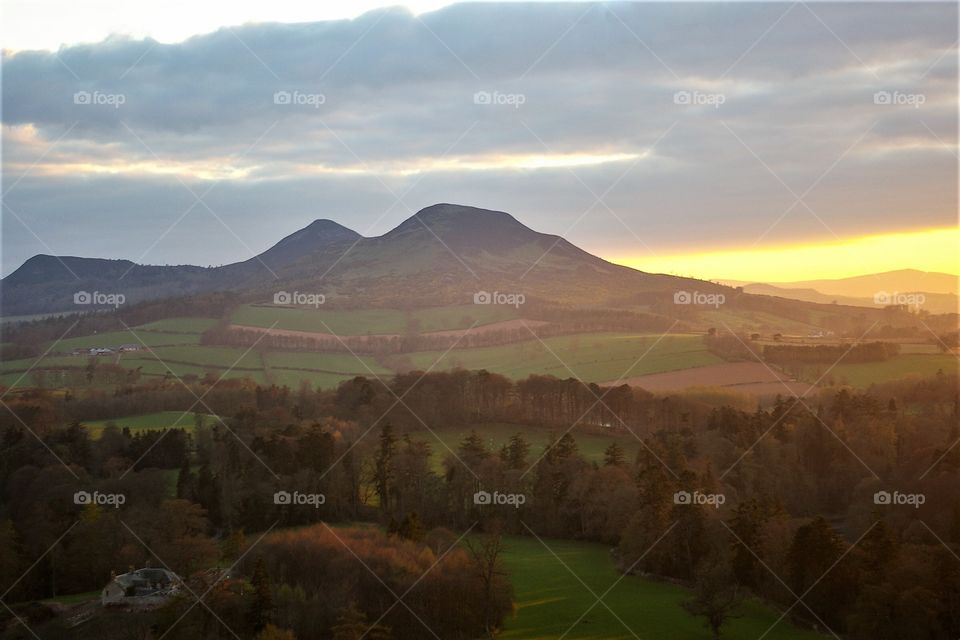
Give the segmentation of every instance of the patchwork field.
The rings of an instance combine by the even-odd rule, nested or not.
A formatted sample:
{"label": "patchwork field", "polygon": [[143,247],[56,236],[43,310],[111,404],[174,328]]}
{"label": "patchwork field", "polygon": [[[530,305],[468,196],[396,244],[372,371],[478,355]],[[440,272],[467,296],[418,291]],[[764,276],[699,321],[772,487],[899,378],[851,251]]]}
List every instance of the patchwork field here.
{"label": "patchwork field", "polygon": [[[672,640],[702,640],[710,637],[701,619],[690,616],[680,605],[691,593],[681,587],[630,576],[622,578],[615,568],[608,547],[598,544],[553,540],[540,541],[531,537],[511,537],[506,540],[504,559],[514,584],[516,611],[506,622],[504,631],[498,637],[508,639],[541,640],[564,638],[587,640],[623,640],[641,638],[668,638]],[[797,628],[785,620],[776,623],[779,613],[753,600],[744,602],[741,617],[732,620],[723,630],[724,640],[755,640],[762,637],[772,640],[817,640],[824,636]],[[591,591],[604,602],[595,606],[596,598]],[[619,619],[609,612],[608,607],[615,612]]]}
{"label": "patchwork field", "polygon": [[550,374],[562,378],[577,377],[587,382],[601,382],[642,375],[722,363],[722,359],[706,350],[701,335],[673,334],[664,336],[627,333],[592,333],[548,338],[542,341],[534,339],[509,345],[450,351],[445,356],[442,351],[410,353],[411,364],[416,368],[425,370],[435,364],[434,371],[459,367],[467,369],[484,369],[515,379],[521,379],[533,374]]}

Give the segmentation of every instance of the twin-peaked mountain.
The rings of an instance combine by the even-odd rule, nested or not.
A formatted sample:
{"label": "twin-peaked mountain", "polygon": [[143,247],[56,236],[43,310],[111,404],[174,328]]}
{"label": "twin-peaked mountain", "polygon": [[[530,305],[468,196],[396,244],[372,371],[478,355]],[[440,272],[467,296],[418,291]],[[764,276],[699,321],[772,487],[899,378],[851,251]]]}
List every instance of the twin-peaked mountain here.
{"label": "twin-peaked mountain", "polygon": [[268,298],[274,290],[295,290],[320,293],[351,306],[402,307],[467,303],[478,290],[520,292],[528,298],[581,305],[634,303],[645,294],[689,290],[711,291],[723,288],[706,282],[647,273],[615,265],[582,250],[558,236],[536,232],[506,213],[452,204],[438,204],[423,209],[381,237],[365,237],[331,220],[317,220],[249,260],[219,267],[141,265],[125,260],[37,255],[2,281],[2,309],[5,316],[60,311],[77,311],[73,295],[79,290],[123,293],[128,303],[215,291],[237,291],[254,298]]}

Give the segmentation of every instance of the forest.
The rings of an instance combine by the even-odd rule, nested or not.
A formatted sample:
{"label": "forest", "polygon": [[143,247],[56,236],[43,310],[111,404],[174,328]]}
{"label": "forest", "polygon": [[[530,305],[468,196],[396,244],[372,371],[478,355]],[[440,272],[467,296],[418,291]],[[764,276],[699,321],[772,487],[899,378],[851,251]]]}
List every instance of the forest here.
{"label": "forest", "polygon": [[[159,561],[201,585],[212,566],[236,564],[236,575],[215,583],[207,608],[180,601],[148,617],[153,629],[185,616],[168,637],[191,637],[219,615],[252,635],[283,628],[302,638],[372,628],[381,637],[422,638],[419,617],[451,639],[493,635],[511,609],[510,585],[498,557],[501,535],[512,534],[594,541],[609,545],[621,571],[675,581],[694,590],[689,609],[719,633],[747,592],[785,609],[796,623],[854,638],[955,638],[960,631],[960,507],[955,490],[960,472],[957,378],[951,375],[908,379],[857,392],[842,388],[813,399],[778,398],[771,407],[745,410],[695,396],[653,394],[624,385],[610,389],[542,375],[514,382],[494,373],[459,371],[439,373],[412,372],[384,380],[356,377],[333,391],[261,387],[244,380],[157,381],[75,396],[39,390],[17,393],[0,419],[1,544],[0,581],[13,583],[36,557],[42,560],[12,587],[6,601],[23,602],[99,589],[118,570]],[[138,432],[109,423],[95,439],[81,423],[161,410],[195,412],[193,428]],[[576,440],[583,433],[615,433],[639,443],[635,459],[613,438],[600,463],[587,461]],[[482,430],[490,423],[513,423],[517,432],[506,445],[491,450]],[[74,503],[77,491],[124,496],[123,507]],[[554,436],[544,449],[532,447],[524,431],[535,426],[552,428]],[[402,593],[426,567],[434,567],[403,607],[389,593]],[[452,448],[436,435],[464,424],[473,430]],[[498,505],[477,501],[479,490],[524,499]],[[278,491],[323,497],[312,505],[276,499]],[[357,558],[376,564],[388,587],[354,564]],[[877,499],[884,494],[922,497],[922,503]],[[48,613],[36,607],[19,612],[42,621]],[[354,575],[331,591],[331,576]],[[98,623],[85,631],[115,638]],[[239,595],[245,589],[260,589],[254,602]]]}

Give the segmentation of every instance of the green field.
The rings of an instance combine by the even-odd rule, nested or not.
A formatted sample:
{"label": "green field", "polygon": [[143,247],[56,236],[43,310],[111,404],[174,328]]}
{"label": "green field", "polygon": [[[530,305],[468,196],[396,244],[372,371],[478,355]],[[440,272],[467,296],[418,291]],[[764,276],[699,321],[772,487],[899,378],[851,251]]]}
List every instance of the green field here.
{"label": "green field", "polygon": [[362,356],[358,358],[348,353],[279,352],[273,351],[265,354],[267,364],[270,368],[289,369],[305,369],[324,372],[353,373],[369,376],[371,371],[377,374],[391,375],[391,371],[380,364],[373,358]]}
{"label": "green field", "polygon": [[281,369],[270,369],[267,374],[270,383],[279,386],[286,386],[294,390],[298,389],[304,380],[313,388],[334,389],[342,382],[349,380],[359,375],[364,375],[369,378],[369,372],[359,372],[355,374],[289,370]]}
{"label": "green field", "polygon": [[411,311],[393,310],[339,310],[294,308],[269,305],[242,305],[231,316],[231,323],[261,327],[271,327],[276,323],[277,329],[325,333],[329,331],[339,335],[396,334],[461,329],[466,329],[475,323],[485,324],[519,317],[519,313],[515,308],[503,305],[460,305]]}
{"label": "green field", "polygon": [[217,319],[207,318],[168,318],[135,327],[134,330],[138,332],[145,331],[179,333],[198,334],[205,332],[214,326],[218,321]]}
{"label": "green field", "polygon": [[[155,413],[123,417],[108,420],[84,421],[83,423],[93,439],[99,438],[108,423],[112,423],[121,429],[127,427],[132,431],[144,431],[174,428],[182,428],[192,432],[195,425],[195,414],[191,412],[185,414],[180,411],[165,411]],[[207,426],[212,426],[217,422],[216,415],[201,413]]]}
{"label": "green field", "polygon": [[75,348],[106,347],[117,347],[123,344],[146,345],[150,347],[165,345],[180,345],[199,344],[200,338],[199,334],[187,334],[167,333],[152,331],[130,331],[124,330],[64,339],[56,343],[52,351],[68,352]]}
{"label": "green field", "polygon": [[[506,622],[504,631],[497,637],[508,639],[543,640],[558,638],[620,640],[635,639],[705,640],[711,636],[700,618],[694,618],[682,608],[681,603],[690,597],[689,590],[629,575],[617,583],[620,576],[611,560],[609,548],[603,545],[570,541],[544,540],[549,549],[533,537],[511,537],[506,540],[504,559],[514,585],[516,611]],[[741,609],[742,617],[732,620],[723,630],[723,640],[757,640],[777,619],[780,614],[756,601],[746,601]],[[800,629],[783,620],[764,637],[771,640],[823,640],[824,636]],[[590,609],[596,601],[590,590],[599,597],[616,584],[602,600],[626,625],[617,620],[602,603]],[[576,622],[589,609],[589,613]]]}
{"label": "green field", "polygon": [[[5,372],[23,372],[40,368],[79,367],[83,367],[87,365],[90,359],[90,356],[61,356],[47,355],[41,359],[35,358],[30,358],[0,362],[0,371]],[[103,361],[110,362],[114,362],[114,357],[104,356],[100,357]]]}
{"label": "green field", "polygon": [[[425,431],[419,434],[418,438],[429,443],[432,447],[434,468],[439,469],[443,460],[450,455],[448,448],[456,452],[459,445],[473,430],[482,438],[488,450],[496,454],[502,445],[508,444],[511,437],[519,432],[530,445],[529,461],[531,465],[540,456],[551,439],[560,437],[564,433],[564,429],[552,429],[544,427],[498,423],[489,423],[460,428],[442,429],[435,429],[436,437]],[[602,463],[604,450],[613,442],[617,442],[623,449],[628,460],[633,460],[640,445],[637,439],[628,433],[606,434],[586,432],[576,428],[570,431],[577,443],[580,453],[590,462]],[[438,441],[437,436],[448,446],[446,448]]]}
{"label": "green field", "polygon": [[169,346],[153,348],[149,351],[142,351],[121,357],[121,362],[125,364],[127,360],[151,360],[158,359],[167,363],[182,362],[210,366],[219,368],[262,369],[259,352],[245,348],[213,346],[201,346]]}
{"label": "green field", "polygon": [[700,316],[704,321],[715,325],[716,329],[724,329],[728,327],[734,331],[749,332],[755,331],[805,335],[812,331],[819,330],[819,326],[813,323],[821,321],[824,314],[811,313],[810,322],[794,319],[759,311],[751,311],[722,308],[701,311]]}
{"label": "green field", "polygon": [[484,369],[519,380],[533,374],[550,374],[562,378],[577,377],[587,382],[606,382],[636,376],[722,363],[722,359],[706,350],[701,335],[670,334],[666,336],[623,333],[594,333],[548,338],[542,342],[536,339],[503,346],[450,351],[444,357],[442,351],[413,353],[410,357],[415,367],[425,370],[442,359],[433,369],[440,370],[459,367],[467,369]]}
{"label": "green field", "polygon": [[[915,374],[922,376],[931,376],[941,370],[945,373],[958,373],[958,360],[956,356],[948,354],[907,354],[895,356],[885,361],[861,363],[841,363],[834,367],[823,381],[827,383],[831,380],[839,384],[846,384],[860,388],[866,388],[872,384],[893,381]],[[822,365],[818,367],[807,367],[802,374],[802,380],[814,383],[830,366]]]}

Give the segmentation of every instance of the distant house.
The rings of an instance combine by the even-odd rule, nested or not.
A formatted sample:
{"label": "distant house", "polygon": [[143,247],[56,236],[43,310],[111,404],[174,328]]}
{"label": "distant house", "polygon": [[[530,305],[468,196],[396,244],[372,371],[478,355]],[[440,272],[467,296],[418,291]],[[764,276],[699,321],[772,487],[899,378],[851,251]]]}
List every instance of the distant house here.
{"label": "distant house", "polygon": [[115,352],[114,350],[108,347],[95,347],[90,350],[91,355],[99,356],[110,355],[114,354]]}
{"label": "distant house", "polygon": [[141,345],[137,344],[124,344],[120,345],[118,350],[121,352],[135,351],[139,351],[141,349]]}
{"label": "distant house", "polygon": [[179,592],[183,585],[181,578],[174,573],[160,568],[142,568],[122,574],[113,576],[111,580],[103,589],[101,595],[101,604],[105,606],[115,605],[149,607],[162,605]]}

